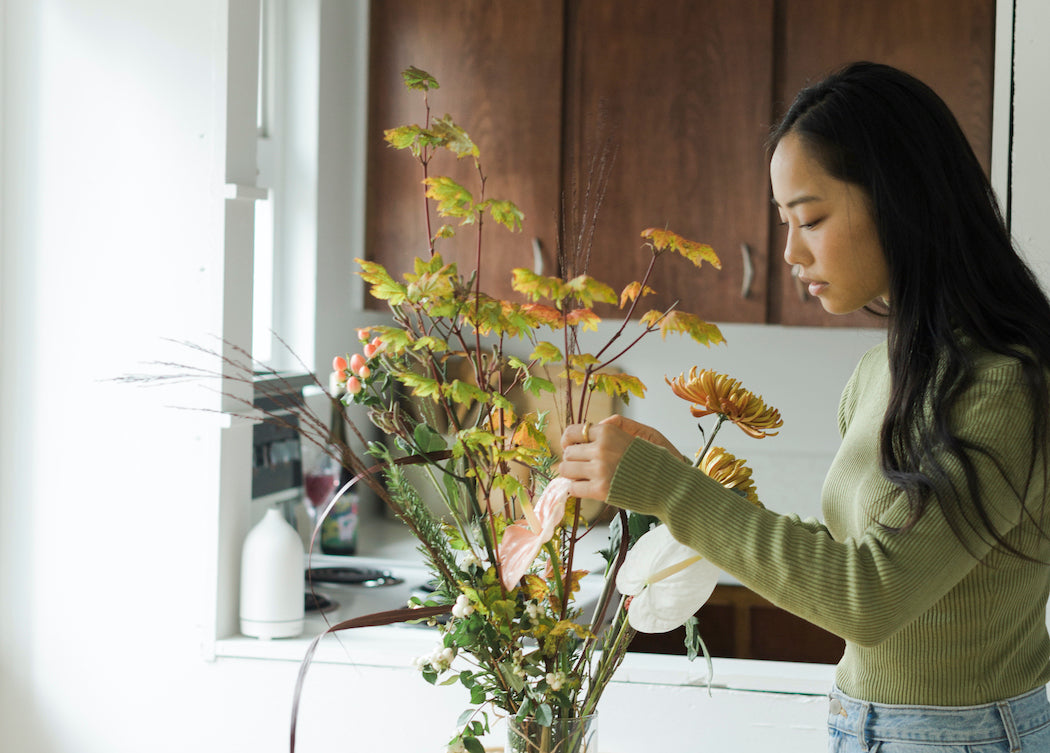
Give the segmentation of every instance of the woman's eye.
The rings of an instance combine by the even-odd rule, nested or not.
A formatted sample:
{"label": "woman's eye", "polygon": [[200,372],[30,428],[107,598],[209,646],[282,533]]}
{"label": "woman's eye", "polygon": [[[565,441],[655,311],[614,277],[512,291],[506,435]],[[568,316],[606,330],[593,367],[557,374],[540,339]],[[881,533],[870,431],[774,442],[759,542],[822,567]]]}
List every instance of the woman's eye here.
{"label": "woman's eye", "polygon": [[809,222],[800,223],[798,227],[806,229],[811,229],[815,227],[821,220],[817,219]]}

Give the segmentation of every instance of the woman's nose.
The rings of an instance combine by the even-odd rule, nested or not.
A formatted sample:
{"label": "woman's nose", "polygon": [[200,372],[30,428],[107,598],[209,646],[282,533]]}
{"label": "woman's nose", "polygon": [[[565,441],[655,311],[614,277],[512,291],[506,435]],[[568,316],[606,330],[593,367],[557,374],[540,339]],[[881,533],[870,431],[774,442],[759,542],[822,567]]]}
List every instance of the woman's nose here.
{"label": "woman's nose", "polygon": [[806,250],[804,245],[800,240],[797,233],[789,228],[787,232],[787,236],[783,255],[786,262],[790,265],[800,264],[806,261]]}

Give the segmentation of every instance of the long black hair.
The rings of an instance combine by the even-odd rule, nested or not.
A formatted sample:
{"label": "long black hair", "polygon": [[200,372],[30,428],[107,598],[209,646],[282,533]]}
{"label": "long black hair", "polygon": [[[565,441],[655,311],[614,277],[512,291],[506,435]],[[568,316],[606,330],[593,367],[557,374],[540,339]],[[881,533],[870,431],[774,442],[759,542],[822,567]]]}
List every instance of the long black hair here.
{"label": "long black hair", "polygon": [[[989,181],[953,114],[936,93],[916,78],[890,66],[863,62],[850,65],[801,91],[771,136],[771,149],[790,132],[798,135],[806,151],[833,177],[860,187],[868,195],[890,274],[888,344],[892,388],[880,435],[880,463],[887,478],[907,494],[911,511],[905,529],[920,518],[932,498],[937,500],[961,540],[965,527],[1018,553],[991,525],[988,506],[981,496],[971,452],[994,458],[994,448],[976,447],[954,435],[948,418],[954,401],[974,380],[974,348],[1006,355],[1021,363],[1033,413],[1030,471],[1024,488],[1016,490],[1022,505],[1040,461],[1045,482],[1047,472],[1045,446],[1050,418],[1047,371],[1050,366],[1050,305],[1030,269],[1016,252]],[[956,461],[965,473],[965,495],[950,482],[945,462]]]}

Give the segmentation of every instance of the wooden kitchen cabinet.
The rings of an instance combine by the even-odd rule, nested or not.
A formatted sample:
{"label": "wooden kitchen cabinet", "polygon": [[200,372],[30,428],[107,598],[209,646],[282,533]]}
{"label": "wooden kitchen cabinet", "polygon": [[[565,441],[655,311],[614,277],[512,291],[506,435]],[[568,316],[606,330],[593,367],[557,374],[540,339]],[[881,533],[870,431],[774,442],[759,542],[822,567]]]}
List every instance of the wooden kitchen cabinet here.
{"label": "wooden kitchen cabinet", "polygon": [[[743,586],[733,585],[718,585],[707,603],[697,612],[699,632],[712,656],[718,657],[834,664],[841,658],[845,645],[842,639],[776,606]],[[685,628],[679,628],[662,634],[637,634],[629,650],[645,653],[684,655]]]}
{"label": "wooden kitchen cabinet", "polygon": [[[542,268],[545,273],[576,273],[582,265],[559,263],[559,247],[573,257],[580,246],[590,251],[590,272],[617,287],[642,277],[647,260],[638,235],[644,227],[662,226],[712,245],[723,259],[723,271],[697,270],[680,258],[658,266],[644,310],[681,301],[680,307],[714,321],[814,325],[883,326],[883,320],[862,312],[843,317],[827,315],[818,302],[801,294],[782,259],[783,235],[770,201],[765,143],[770,128],[801,86],[848,61],[867,58],[898,65],[932,84],[955,110],[985,165],[989,165],[995,0],[860,0],[846,4],[833,0],[531,0],[513,3],[466,0],[444,5],[418,0],[383,0],[372,3],[371,26],[366,254],[395,272],[404,272],[426,247],[419,168],[407,154],[386,147],[383,129],[422,120],[420,95],[404,89],[398,73],[411,64],[430,71],[442,84],[429,98],[434,116],[451,112],[480,146],[487,175],[486,196],[513,200],[527,214],[522,234],[487,224],[481,284],[494,295],[513,298],[508,271],[515,266]],[[608,139],[616,150],[592,239],[588,234],[596,190],[595,163]],[[440,154],[430,174],[451,174],[473,189],[471,161]],[[469,228],[454,243],[441,246],[445,258],[473,266],[476,237]]]}
{"label": "wooden kitchen cabinet", "polygon": [[[995,0],[884,0],[843,3],[838,0],[778,0],[778,53],[775,80],[775,115],[779,119],[801,87],[850,61],[870,60],[893,65],[915,75],[933,88],[953,110],[987,173],[990,169],[993,80]],[[770,268],[770,321],[794,325],[881,326],[881,320],[863,311],[844,316],[827,315],[818,301],[804,292],[780,257],[786,238],[783,228],[774,221],[773,246],[777,250]]]}
{"label": "wooden kitchen cabinet", "polygon": [[[661,258],[649,283],[657,292],[645,300],[646,308],[666,309],[678,299],[682,308],[712,321],[766,321],[766,276],[769,242],[769,196],[767,167],[762,155],[772,106],[773,0],[663,0],[657,3],[579,0],[569,3],[566,89],[566,182],[587,174],[592,156],[600,151],[602,139],[610,135],[617,149],[593,241],[593,264],[616,289],[643,277],[651,255],[643,250],[639,232],[648,227],[666,227],[688,238],[710,244],[720,256],[723,269],[697,268],[678,256]],[[746,246],[751,259],[745,261],[741,249]],[[743,290],[745,277],[751,278],[748,292]]]}
{"label": "wooden kitchen cabinet", "polygon": [[[482,289],[495,297],[516,298],[509,282],[512,267],[534,267],[533,238],[538,238],[548,272],[555,268],[555,243],[561,164],[563,40],[563,0],[530,0],[512,3],[471,0],[440,4],[424,0],[381,0],[371,4],[366,249],[368,257],[385,265],[393,274],[412,270],[412,260],[427,253],[421,166],[407,151],[394,150],[382,139],[385,129],[424,122],[423,93],[405,89],[400,72],[413,65],[434,75],[441,87],[428,95],[432,118],[450,114],[481,149],[481,167],[488,176],[484,196],[512,200],[527,216],[521,233],[513,233],[489,220],[482,229],[485,255],[479,272]],[[479,196],[478,175],[471,158],[459,160],[445,150],[436,154],[429,171],[431,176],[449,175]],[[460,228],[455,238],[440,242],[439,249],[445,261],[456,261],[462,270],[475,268],[477,236],[473,227]],[[448,221],[431,212],[432,232]],[[386,302],[372,300],[371,306],[384,309]]]}

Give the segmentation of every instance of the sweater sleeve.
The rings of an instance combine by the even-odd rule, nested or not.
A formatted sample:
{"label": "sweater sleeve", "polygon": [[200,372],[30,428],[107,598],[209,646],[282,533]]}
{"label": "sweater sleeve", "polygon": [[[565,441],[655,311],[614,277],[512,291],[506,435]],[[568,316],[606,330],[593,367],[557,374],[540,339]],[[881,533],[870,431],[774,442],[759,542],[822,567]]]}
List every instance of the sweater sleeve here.
{"label": "sweater sleeve", "polygon": [[[754,506],[657,446],[636,438],[628,448],[614,476],[608,500],[613,505],[655,515],[666,523],[675,537],[772,602],[848,640],[863,645],[877,645],[925,611],[969,573],[994,544],[987,535],[957,536],[937,504],[930,504],[916,525],[901,532],[889,529],[907,520],[907,500],[884,480],[876,507],[882,511],[879,522],[873,522],[859,535],[836,540],[826,527]],[[1015,368],[989,372],[965,395],[952,419],[961,438],[994,452],[973,454],[985,504],[990,506],[997,530],[1004,533],[1017,524],[1022,510],[1016,489],[1024,488],[1030,466],[1030,415]],[[959,489],[966,491],[959,469],[947,464]]]}

